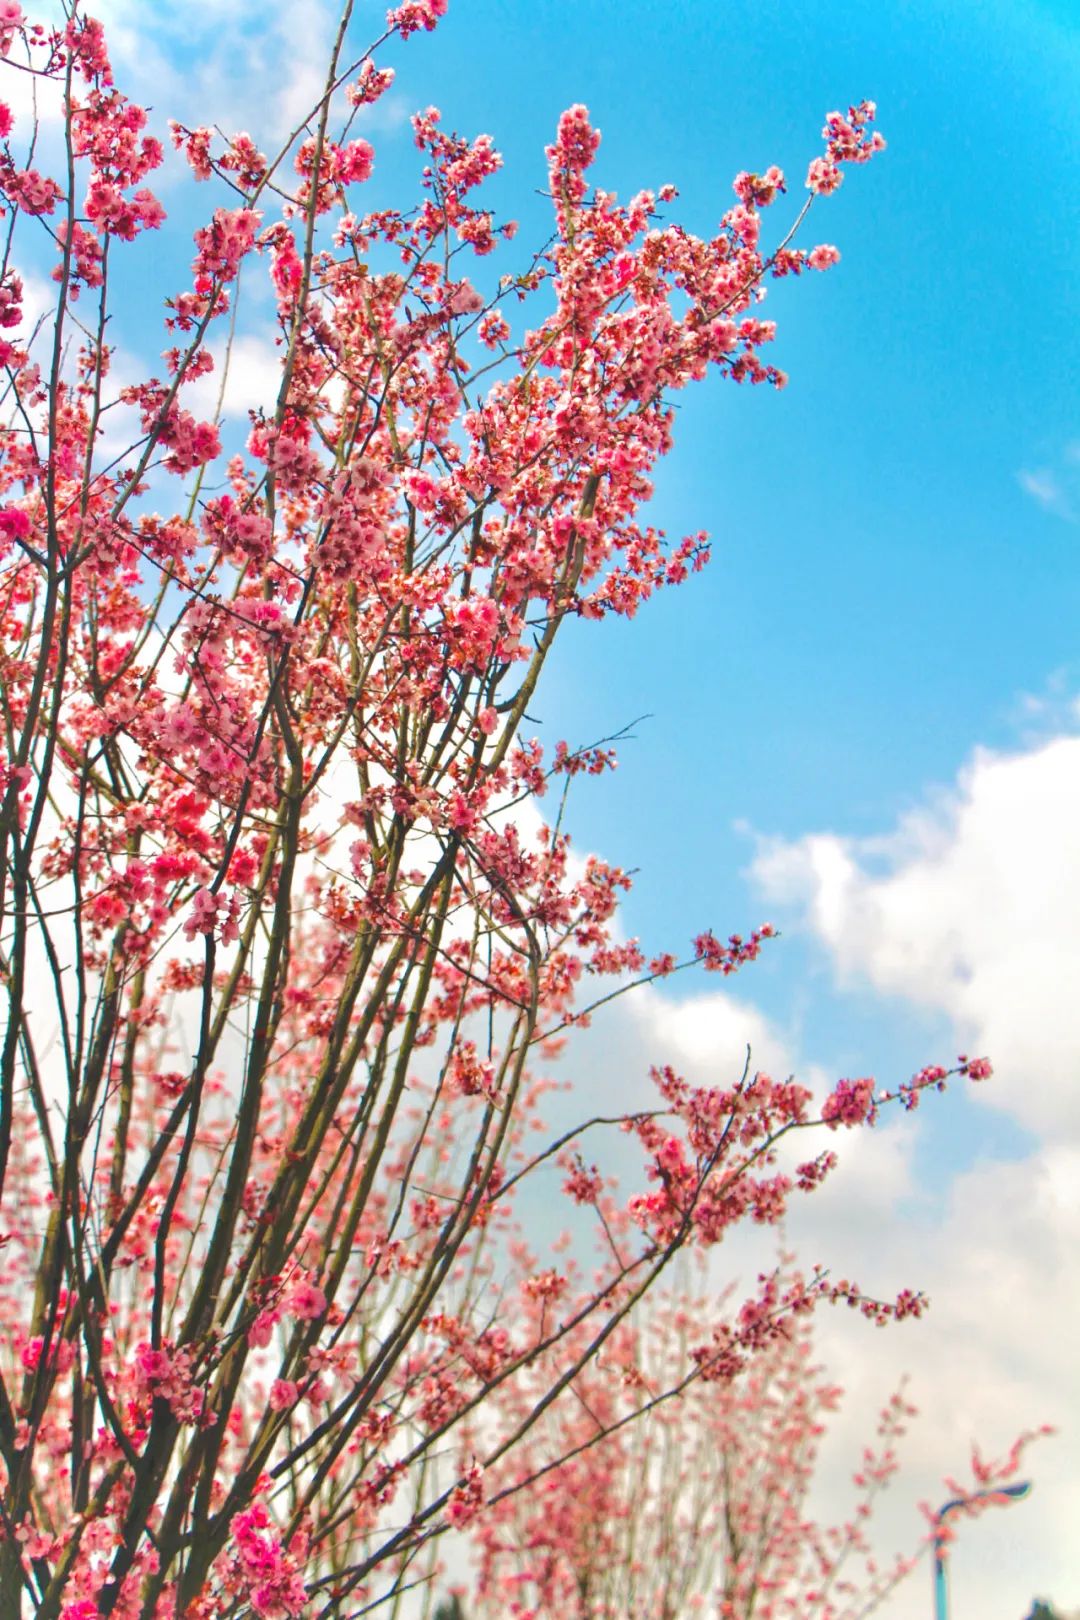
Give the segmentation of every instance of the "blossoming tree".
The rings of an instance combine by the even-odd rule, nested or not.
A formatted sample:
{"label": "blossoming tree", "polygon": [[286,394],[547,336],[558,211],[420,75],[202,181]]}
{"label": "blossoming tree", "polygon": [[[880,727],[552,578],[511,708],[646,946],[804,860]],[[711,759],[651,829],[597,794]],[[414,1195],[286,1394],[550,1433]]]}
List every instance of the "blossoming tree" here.
{"label": "blossoming tree", "polygon": [[[491,139],[447,135],[434,108],[413,120],[423,163],[418,203],[364,211],[374,155],[357,122],[392,82],[385,50],[436,23],[446,0],[404,0],[372,46],[353,44],[352,2],[344,4],[319,102],[273,155],[248,135],[171,127],[195,178],[216,187],[185,286],[162,289],[167,348],[158,375],[114,386],[116,279],[165,211],[146,181],[164,160],[145,113],[114,84],[103,29],[72,0],[55,26],[0,0],[3,70],[59,109],[48,130],[0,105],[2,423],[0,427],[0,977],[0,1615],[57,1618],[351,1615],[420,1577],[441,1534],[481,1512],[486,1483],[610,1344],[680,1248],[714,1245],[735,1221],[776,1221],[793,1189],[813,1190],[832,1164],[824,1150],[784,1173],[773,1152],[793,1132],[866,1123],[882,1100],[869,1081],[842,1082],[820,1110],[804,1087],[751,1072],[696,1089],[665,1069],[653,1109],[624,1121],[641,1151],[641,1180],[618,1198],[592,1161],[608,1119],[549,1141],[532,1133],[554,1050],[594,1002],[687,965],[729,974],[754,957],[770,929],[649,960],[615,926],[622,870],[572,856],[561,809],[571,777],[612,763],[608,748],[541,750],[526,714],[565,620],[627,614],[707,560],[702,534],[672,545],[642,518],[654,466],[672,442],[672,395],[713,368],[734,382],[784,382],[762,355],[774,328],[757,313],[765,279],[829,266],[834,248],[761,245],[762,212],[785,192],[779,170],[741,174],[715,237],[703,241],[665,218],[672,187],[619,201],[587,180],[600,140],[582,106],[564,113],[548,155],[553,242],[493,279],[479,273],[512,234],[479,200],[500,159]],[[235,311],[241,274],[268,274],[275,301],[280,377],[241,442],[192,407]],[[854,1284],[815,1275],[717,1310],[687,1369],[731,1373],[820,1297],[852,1297],[880,1319],[919,1310],[919,1299],[865,1300]],[[514,1205],[553,1168],[565,1202],[599,1232],[592,1269],[516,1232]],[[804,209],[882,145],[867,103],[828,118]],[[23,313],[29,278],[51,278],[53,309],[35,324]],[[933,1068],[900,1089],[908,1104],[946,1077]],[[532,806],[556,782],[548,821]]]}

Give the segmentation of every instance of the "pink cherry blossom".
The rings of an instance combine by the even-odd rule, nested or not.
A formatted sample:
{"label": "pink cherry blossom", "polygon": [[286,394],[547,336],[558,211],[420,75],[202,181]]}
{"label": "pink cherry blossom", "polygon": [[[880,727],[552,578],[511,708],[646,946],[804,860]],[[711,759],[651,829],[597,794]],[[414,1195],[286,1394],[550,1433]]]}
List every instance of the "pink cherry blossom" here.
{"label": "pink cherry blossom", "polygon": [[298,1283],[291,1289],[284,1302],[284,1308],[291,1315],[300,1320],[314,1320],[325,1314],[327,1307],[326,1295],[320,1288],[310,1281],[303,1281]]}
{"label": "pink cherry blossom", "polygon": [[810,268],[817,270],[824,270],[839,262],[840,258],[840,253],[834,246],[822,244],[812,249],[807,256],[806,261]]}

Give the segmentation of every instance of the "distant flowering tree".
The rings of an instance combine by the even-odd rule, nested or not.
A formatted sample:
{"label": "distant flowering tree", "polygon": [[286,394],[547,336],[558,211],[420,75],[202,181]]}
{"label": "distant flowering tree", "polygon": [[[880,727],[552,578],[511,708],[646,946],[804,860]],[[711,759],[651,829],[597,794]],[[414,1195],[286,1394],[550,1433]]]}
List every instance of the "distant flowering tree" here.
{"label": "distant flowering tree", "polygon": [[[729,1341],[707,1343],[716,1302],[657,1290],[609,1343],[603,1357],[585,1368],[518,1449],[488,1474],[488,1504],[473,1528],[477,1564],[464,1607],[477,1620],[511,1615],[579,1620],[674,1620],[690,1614],[725,1620],[856,1620],[873,1613],[915,1569],[942,1531],[927,1509],[931,1527],[914,1553],[882,1563],[875,1553],[871,1521],[879,1497],[898,1474],[898,1444],[916,1411],[900,1389],[886,1403],[853,1477],[854,1501],[846,1521],[828,1527],[815,1521],[812,1498],[822,1439],[843,1394],[814,1362],[811,1314],[792,1315],[766,1345],[731,1365]],[[1016,1478],[1029,1434],[998,1461],[972,1456],[973,1486],[946,1482],[968,1518],[993,1505],[987,1492]],[[531,1389],[519,1385],[510,1394],[523,1410],[543,1397],[544,1372],[534,1367]],[[787,1268],[788,1285],[800,1279]]]}
{"label": "distant flowering tree", "polygon": [[[785,189],[778,169],[736,178],[736,202],[708,241],[663,218],[672,187],[621,203],[586,180],[600,139],[581,106],[564,113],[548,153],[553,242],[480,291],[465,270],[514,235],[477,198],[500,159],[490,139],[449,136],[432,108],[413,120],[423,164],[420,202],[366,213],[361,198],[375,157],[357,122],[393,79],[372,52],[435,24],[446,0],[404,0],[369,50],[351,46],[352,0],[344,6],[318,104],[270,158],[249,135],[171,126],[192,173],[217,187],[184,287],[164,289],[168,346],[158,376],[112,384],[125,263],[149,266],[140,238],[166,218],[147,181],[164,159],[145,112],[115,87],[102,27],[71,0],[58,27],[25,19],[17,0],[0,0],[5,75],[59,115],[41,126],[0,106],[2,424],[0,428],[0,972],[6,1004],[0,1071],[0,1617],[347,1616],[423,1577],[440,1535],[479,1513],[490,1477],[534,1440],[543,1414],[617,1343],[635,1307],[681,1248],[713,1246],[739,1220],[777,1221],[792,1190],[816,1188],[833,1162],[827,1150],[783,1173],[773,1152],[791,1133],[865,1124],[883,1100],[868,1080],[841,1084],[820,1110],[804,1087],[750,1072],[698,1089],[664,1069],[653,1111],[602,1121],[552,1140],[534,1136],[548,1059],[594,1003],[692,963],[727,975],[755,957],[771,929],[650,960],[615,927],[623,871],[572,855],[562,818],[568,781],[612,764],[608,748],[543,750],[526,728],[536,685],[566,618],[626,615],[706,561],[702,534],[671,545],[640,516],[673,430],[671,395],[713,368],[735,381],[784,381],[760,356],[774,329],[757,312],[765,278],[827,267],[834,248],[761,247],[762,210]],[[280,378],[241,442],[193,408],[245,277],[266,269],[276,304]],[[919,1310],[915,1294],[886,1304],[821,1275],[779,1281],[715,1316],[687,1369],[733,1371],[821,1297],[850,1297],[878,1320]],[[513,1213],[554,1168],[558,1202],[598,1227],[599,1256],[576,1264]],[[882,146],[866,103],[828,118],[809,201]],[[603,1129],[623,1124],[640,1149],[641,1177],[619,1201],[592,1158]],[[51,276],[52,309],[33,322],[25,295]],[[901,1089],[908,1104],[946,1078],[934,1068]],[[531,806],[555,781],[562,791],[548,823]],[[531,327],[510,321],[537,294]]]}

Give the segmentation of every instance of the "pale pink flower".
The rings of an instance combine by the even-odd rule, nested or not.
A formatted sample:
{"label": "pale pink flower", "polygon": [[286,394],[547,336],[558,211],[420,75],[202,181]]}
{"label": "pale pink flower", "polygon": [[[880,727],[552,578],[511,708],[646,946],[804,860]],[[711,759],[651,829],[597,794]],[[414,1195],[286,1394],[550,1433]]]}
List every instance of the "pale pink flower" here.
{"label": "pale pink flower", "polygon": [[839,250],[835,246],[824,244],[814,247],[807,256],[807,263],[810,268],[821,271],[839,262],[840,258]]}
{"label": "pale pink flower", "polygon": [[291,1315],[300,1320],[314,1320],[322,1316],[328,1307],[325,1293],[315,1284],[309,1281],[302,1281],[293,1287],[284,1302],[284,1308]]}

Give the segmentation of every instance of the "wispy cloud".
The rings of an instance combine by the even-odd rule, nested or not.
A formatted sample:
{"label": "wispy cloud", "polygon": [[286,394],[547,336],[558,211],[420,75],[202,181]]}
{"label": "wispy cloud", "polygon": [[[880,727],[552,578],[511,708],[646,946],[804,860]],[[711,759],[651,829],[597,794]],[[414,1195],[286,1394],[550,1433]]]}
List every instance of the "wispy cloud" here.
{"label": "wispy cloud", "polygon": [[1020,469],[1016,476],[1021,489],[1045,511],[1067,522],[1076,523],[1080,514],[1080,441],[1070,441],[1063,449],[1057,459],[1058,465],[1044,465]]}

